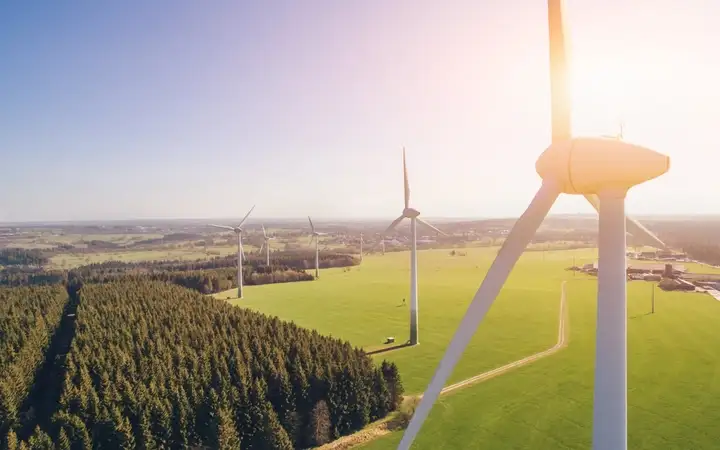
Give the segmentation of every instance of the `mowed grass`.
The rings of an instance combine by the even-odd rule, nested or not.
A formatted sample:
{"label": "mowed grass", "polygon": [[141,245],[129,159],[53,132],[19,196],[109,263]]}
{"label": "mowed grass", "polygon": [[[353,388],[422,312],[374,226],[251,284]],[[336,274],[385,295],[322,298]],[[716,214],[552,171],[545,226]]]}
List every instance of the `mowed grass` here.
{"label": "mowed grass", "polygon": [[[553,356],[488,381],[448,395],[436,404],[413,447],[419,449],[472,449],[479,448],[506,449],[586,449],[591,447],[596,308],[596,281],[578,279],[567,284],[570,319],[570,346]],[[650,314],[651,284],[631,281],[628,286],[628,403],[629,449],[716,449],[720,440],[720,410],[716,407],[720,397],[720,336],[717,332],[717,322],[720,317],[720,303],[705,294],[656,292],[656,314]],[[402,435],[397,432],[372,442],[362,448],[370,450],[395,449]]]}
{"label": "mowed grass", "polygon": [[[355,345],[370,350],[384,347],[382,343],[387,336],[394,336],[398,344],[409,339],[409,252],[367,256],[361,266],[345,271],[341,269],[322,270],[318,281],[246,287],[244,300],[229,300],[234,304],[291,320],[302,326],[348,340]],[[573,277],[571,272],[562,270],[572,264],[572,256],[591,258],[595,250],[558,252],[528,252],[522,257],[485,321],[469,346],[467,354],[449,381],[458,381],[551,347],[556,343],[561,280]],[[420,345],[375,355],[376,360],[388,359],[398,363],[407,393],[419,393],[423,391],[496,253],[498,248],[464,249],[468,256],[450,256],[450,250],[430,250],[419,252]],[[215,295],[222,299],[235,295],[235,290]]]}

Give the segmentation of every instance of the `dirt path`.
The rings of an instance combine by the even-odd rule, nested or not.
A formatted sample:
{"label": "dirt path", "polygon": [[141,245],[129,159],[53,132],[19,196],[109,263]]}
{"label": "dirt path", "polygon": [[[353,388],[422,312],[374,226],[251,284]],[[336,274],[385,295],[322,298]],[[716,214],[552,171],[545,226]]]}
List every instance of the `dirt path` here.
{"label": "dirt path", "polygon": [[[512,370],[556,353],[568,345],[569,323],[566,301],[566,280],[561,285],[558,337],[557,343],[551,348],[510,363],[503,366],[477,375],[446,387],[441,391],[442,395],[482,382]],[[392,421],[386,418],[371,425],[351,435],[346,436],[323,446],[318,450],[346,450],[376,439],[391,432]],[[415,397],[421,398],[422,394]]]}

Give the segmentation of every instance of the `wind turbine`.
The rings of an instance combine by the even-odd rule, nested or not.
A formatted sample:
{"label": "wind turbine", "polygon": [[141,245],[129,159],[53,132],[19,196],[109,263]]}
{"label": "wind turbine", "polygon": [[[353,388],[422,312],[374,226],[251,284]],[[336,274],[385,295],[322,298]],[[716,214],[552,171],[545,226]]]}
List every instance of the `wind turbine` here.
{"label": "wind turbine", "polygon": [[315,260],[315,279],[319,278],[319,237],[322,236],[327,235],[327,233],[317,232],[312,221],[310,217],[308,216],[309,221],[311,228],[310,240],[309,242],[311,245],[314,239],[315,243],[316,256]]}
{"label": "wind turbine", "polygon": [[242,262],[245,257],[242,244],[242,227],[245,222],[256,206],[254,204],[253,206],[241,221],[237,227],[233,227],[222,225],[209,224],[213,227],[231,230],[237,234],[238,251],[237,258],[238,262],[237,267],[238,299],[243,299],[243,285]]}
{"label": "wind turbine", "polygon": [[274,239],[276,238],[268,236],[264,227],[264,225],[261,225],[263,233],[263,237],[264,239],[260,249],[258,253],[261,253],[264,247],[266,251],[266,266],[270,267],[270,250],[269,241]]}
{"label": "wind turbine", "polygon": [[[411,259],[410,264],[411,268],[410,289],[411,304],[410,315],[410,345],[419,345],[418,314],[417,271],[417,224],[418,222],[430,228],[440,234],[446,235],[445,233],[423,220],[419,218],[420,212],[409,206],[410,195],[410,191],[407,171],[405,149],[403,147],[404,199],[404,208],[402,214],[390,224],[390,226],[386,229],[385,234],[393,230],[402,220],[406,218],[410,219],[411,239]],[[383,253],[384,251],[384,235],[383,237]]]}
{"label": "wind turbine", "polygon": [[542,184],[529,206],[513,227],[475,295],[408,426],[398,448],[409,448],[478,326],[490,308],[515,264],[556,200],[561,193],[580,194],[600,201],[594,204],[599,211],[599,258],[595,374],[593,416],[593,450],[627,450],[627,319],[626,296],[626,223],[633,223],[625,217],[625,195],[631,187],[660,176],[669,170],[669,158],[652,150],[616,139],[598,138],[573,138],[571,134],[571,109],[562,0],[548,0],[552,112],[552,142],[536,162],[536,170],[542,179]]}
{"label": "wind turbine", "polygon": [[361,263],[363,259],[363,243],[364,245],[363,233],[360,233],[360,259]]}

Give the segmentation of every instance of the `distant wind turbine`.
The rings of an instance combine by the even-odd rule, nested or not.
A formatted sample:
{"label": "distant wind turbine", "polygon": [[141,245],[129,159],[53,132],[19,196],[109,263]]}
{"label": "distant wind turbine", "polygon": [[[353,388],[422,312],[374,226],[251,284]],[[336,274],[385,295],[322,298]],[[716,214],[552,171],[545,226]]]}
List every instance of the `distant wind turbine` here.
{"label": "distant wind turbine", "polygon": [[308,215],[308,219],[311,227],[310,241],[309,242],[311,245],[314,239],[315,243],[316,256],[315,261],[315,275],[316,279],[319,278],[319,237],[322,236],[327,235],[327,233],[317,232],[312,221]]}
{"label": "distant wind turbine", "polygon": [[364,241],[363,237],[363,233],[360,233],[360,260],[362,263],[363,257],[363,245]]}
{"label": "distant wind turbine", "polygon": [[264,247],[266,251],[266,266],[270,266],[270,248],[269,241],[274,239],[276,238],[268,236],[264,227],[264,225],[261,225],[263,233],[263,237],[264,239],[260,249],[258,253],[261,253]]}
{"label": "distant wind turbine", "polygon": [[243,285],[242,262],[245,257],[242,244],[242,227],[254,209],[255,205],[252,207],[241,221],[237,227],[234,227],[222,225],[210,224],[210,226],[218,228],[230,230],[236,233],[238,246],[237,261],[238,259],[237,268],[238,297],[238,299],[243,299]]}
{"label": "distant wind turbine", "polygon": [[[418,320],[418,304],[417,281],[417,235],[416,224],[418,222],[430,228],[440,234],[445,235],[445,233],[423,220],[419,218],[420,212],[414,209],[409,206],[410,192],[406,163],[405,150],[403,147],[404,198],[404,209],[401,215],[395,221],[394,220],[384,233],[386,234],[393,230],[404,218],[410,219],[411,239],[411,269],[410,292],[411,301],[410,322],[410,345],[419,345]],[[383,248],[384,246],[384,235],[383,237]]]}

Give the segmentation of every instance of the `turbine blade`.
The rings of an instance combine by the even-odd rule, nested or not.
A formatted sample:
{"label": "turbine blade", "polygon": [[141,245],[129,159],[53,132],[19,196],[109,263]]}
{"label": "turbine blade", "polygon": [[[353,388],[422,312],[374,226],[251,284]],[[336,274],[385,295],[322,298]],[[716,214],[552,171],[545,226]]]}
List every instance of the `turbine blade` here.
{"label": "turbine blade", "polygon": [[266,229],[265,231],[264,225],[261,225],[264,237],[267,238]]}
{"label": "turbine blade", "polygon": [[[667,248],[666,244],[661,240],[657,236],[636,220],[626,216],[626,229],[628,233],[644,242],[646,245],[650,245],[657,248],[663,249]],[[600,212],[600,200],[598,196],[594,194],[585,195],[585,197],[588,201],[599,214]]]}
{"label": "turbine blade", "polygon": [[258,253],[261,253],[264,248],[265,244],[265,242],[263,242],[259,250],[258,249]]}
{"label": "turbine blade", "polygon": [[311,235],[309,241],[309,245],[311,245],[313,241],[313,239],[316,237],[313,235]]}
{"label": "turbine blade", "polygon": [[406,162],[406,158],[405,149],[403,146],[403,163],[404,185],[404,204],[406,209],[409,207],[410,191],[408,176]]}
{"label": "turbine blade", "polygon": [[513,267],[536,232],[560,193],[555,183],[544,182],[527,209],[517,221],[497,255],[466,312],[432,379],[405,432],[397,449],[409,449],[445,384],[485,315],[503,286]]}
{"label": "turbine blade", "polygon": [[438,233],[444,235],[442,236],[446,236],[448,235],[434,226],[423,220],[419,217],[416,218],[417,222],[418,222],[430,228]]}
{"label": "turbine blade", "polygon": [[564,0],[548,0],[549,49],[551,91],[552,137],[552,143],[570,139],[572,134],[571,125],[571,106],[569,62],[568,49],[566,43],[566,29],[564,21],[565,10],[564,5]]}
{"label": "turbine blade", "polygon": [[255,205],[252,206],[252,207],[245,216],[242,220],[238,226],[238,228],[242,226],[245,222],[254,209],[255,207]]}
{"label": "turbine blade", "polygon": [[311,229],[314,234],[315,230],[314,225],[309,215],[308,218],[311,228]]}
{"label": "turbine blade", "polygon": [[245,255],[244,250],[242,245],[240,245],[240,250],[242,258],[243,261],[247,261],[247,259]]}
{"label": "turbine blade", "polygon": [[394,229],[405,217],[406,216],[402,215],[401,216],[394,220],[387,229],[386,229],[384,234],[386,234]]}
{"label": "turbine blade", "polygon": [[209,226],[218,228],[227,229],[233,231],[234,231],[234,228],[232,227],[223,225],[209,224]]}

